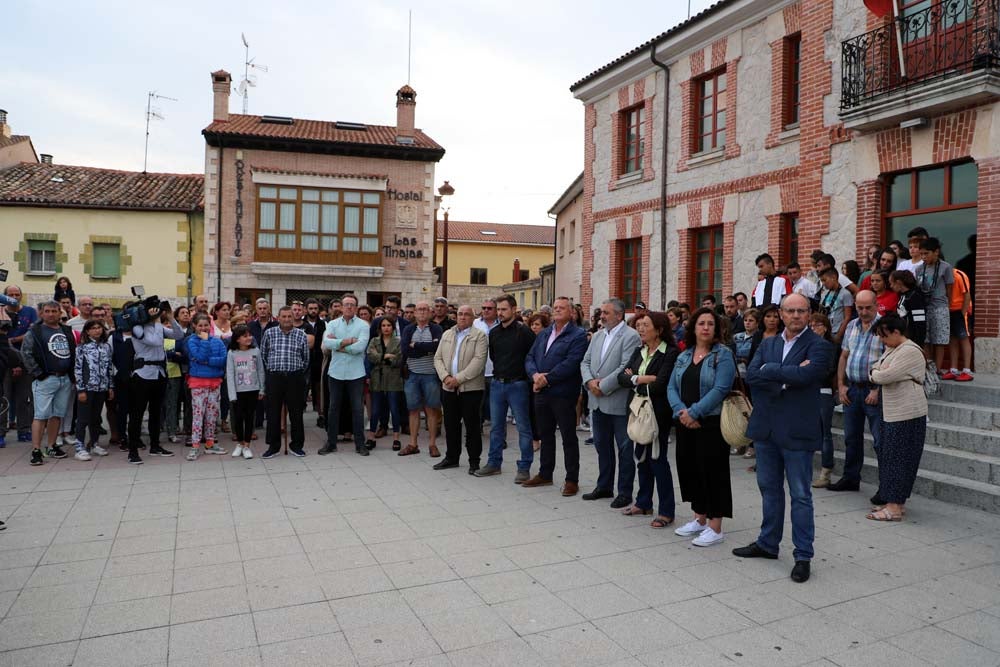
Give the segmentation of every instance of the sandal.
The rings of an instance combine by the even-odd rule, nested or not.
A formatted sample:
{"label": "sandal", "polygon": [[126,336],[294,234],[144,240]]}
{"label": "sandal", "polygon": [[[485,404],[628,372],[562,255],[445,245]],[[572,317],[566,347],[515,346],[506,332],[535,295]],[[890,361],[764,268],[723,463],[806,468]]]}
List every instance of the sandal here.
{"label": "sandal", "polygon": [[622,514],[626,516],[643,516],[652,514],[652,509],[644,509],[639,507],[635,505],[632,505],[622,511]]}
{"label": "sandal", "polygon": [[430,447],[429,451],[430,457],[435,458],[437,458],[441,456],[441,454],[439,450],[436,445],[434,445]]}
{"label": "sandal", "polygon": [[[870,512],[875,513],[873,512],[878,512],[886,509],[887,505],[875,505],[871,507]],[[907,507],[903,506],[901,512],[902,516],[906,516],[906,508]]]}
{"label": "sandal", "polygon": [[673,518],[668,518],[660,516],[655,517],[650,524],[653,529],[662,529],[667,527],[673,524],[674,520]]}
{"label": "sandal", "polygon": [[401,450],[402,446],[400,441],[398,440],[394,440],[392,444],[392,450],[397,452]]}
{"label": "sandal", "polygon": [[419,447],[415,446],[411,444],[412,445],[408,445],[400,451],[398,452],[397,456],[406,456],[420,453]]}
{"label": "sandal", "polygon": [[894,514],[884,507],[882,509],[870,512],[865,517],[870,520],[884,522],[900,522],[903,518],[903,514]]}

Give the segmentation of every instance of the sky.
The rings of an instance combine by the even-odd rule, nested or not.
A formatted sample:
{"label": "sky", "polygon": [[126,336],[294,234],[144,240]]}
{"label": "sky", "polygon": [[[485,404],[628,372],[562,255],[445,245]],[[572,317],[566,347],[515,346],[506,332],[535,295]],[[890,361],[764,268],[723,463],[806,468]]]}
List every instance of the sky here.
{"label": "sky", "polygon": [[[204,173],[204,142],[200,131],[212,121],[211,71],[225,69],[233,74],[234,87],[243,76],[244,52],[240,34],[246,34],[254,61],[267,66],[250,93],[249,113],[395,125],[395,91],[407,81],[407,21],[412,9],[411,85],[417,92],[416,124],[448,151],[436,169],[436,188],[447,178],[456,191],[447,203],[451,219],[517,224],[552,224],[546,213],[583,168],[583,106],[569,91],[570,84],[687,17],[686,0],[636,0],[625,5],[607,0],[495,0],[412,2],[385,0],[190,1],[148,2],[97,0],[90,2],[5,0],[4,60],[0,64],[0,108],[7,109],[14,134],[30,134],[37,152],[53,154],[55,163],[142,170],[147,95],[151,90],[175,99],[154,102],[164,118],[150,123],[148,171]],[[243,100],[233,93],[229,111],[240,114]],[[705,9],[712,0],[692,0],[692,14]]]}

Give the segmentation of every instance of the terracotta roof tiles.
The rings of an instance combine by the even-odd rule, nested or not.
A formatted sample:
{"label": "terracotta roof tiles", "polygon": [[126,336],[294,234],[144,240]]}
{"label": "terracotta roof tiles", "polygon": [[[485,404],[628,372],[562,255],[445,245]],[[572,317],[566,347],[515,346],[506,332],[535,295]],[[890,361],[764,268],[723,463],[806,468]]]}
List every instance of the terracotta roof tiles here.
{"label": "terracotta roof tiles", "polygon": [[413,148],[439,150],[443,152],[443,148],[420,130],[414,130],[414,144],[402,145],[396,141],[396,130],[395,126],[363,125],[364,129],[349,129],[338,127],[336,122],[330,121],[299,119],[292,119],[291,124],[264,122],[262,116],[252,115],[230,114],[228,121],[215,121],[203,130],[204,134],[214,135],[277,139],[301,140],[339,144],[357,144],[377,146],[391,146],[397,148]]}
{"label": "terracotta roof tiles", "polygon": [[204,176],[200,174],[179,174],[134,172],[78,166],[22,163],[0,171],[0,204],[13,205],[17,204],[110,209],[130,209],[176,211],[192,211],[203,207]]}
{"label": "terracotta roof tiles", "polygon": [[[533,245],[550,246],[555,243],[555,227],[546,225],[502,224],[492,223],[457,221],[449,220],[448,228],[448,235],[449,241],[503,244]],[[439,232],[443,232],[443,223],[439,221],[438,226]],[[443,240],[443,235],[439,235],[439,240]]]}

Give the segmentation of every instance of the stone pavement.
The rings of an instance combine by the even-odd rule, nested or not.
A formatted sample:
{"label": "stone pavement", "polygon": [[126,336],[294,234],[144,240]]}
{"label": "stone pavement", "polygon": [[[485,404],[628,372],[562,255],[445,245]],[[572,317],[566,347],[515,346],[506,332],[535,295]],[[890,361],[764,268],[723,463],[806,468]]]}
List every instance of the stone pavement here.
{"label": "stone pavement", "polygon": [[[29,665],[546,665],[844,665],[999,665],[1000,656],[1000,518],[925,498],[912,498],[906,522],[880,525],[865,519],[866,493],[816,493],[817,555],[809,583],[791,583],[789,529],[780,561],[741,561],[729,551],[753,540],[760,517],[757,488],[742,459],[732,459],[736,518],[725,523],[726,543],[700,550],[668,530],[651,530],[647,518],[625,518],[601,502],[560,497],[557,486],[530,490],[513,485],[512,449],[502,476],[478,480],[461,468],[435,473],[427,453],[399,459],[382,439],[371,457],[358,457],[349,445],[333,456],[315,456],[322,433],[307,426],[309,457],[246,461],[210,456],[189,464],[180,456],[130,468],[119,453],[93,463],[48,460],[42,468],[27,467],[27,448],[15,443],[0,451],[0,516],[9,524],[0,541],[0,666]],[[581,488],[589,491],[596,476],[596,455],[583,446]],[[678,520],[690,517],[679,505]]]}

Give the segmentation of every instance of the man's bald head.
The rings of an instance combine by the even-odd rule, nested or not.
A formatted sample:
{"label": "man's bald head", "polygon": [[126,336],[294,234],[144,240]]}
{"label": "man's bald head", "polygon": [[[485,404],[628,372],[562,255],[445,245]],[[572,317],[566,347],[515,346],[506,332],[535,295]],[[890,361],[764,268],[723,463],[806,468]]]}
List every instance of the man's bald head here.
{"label": "man's bald head", "polygon": [[860,290],[855,297],[855,309],[857,310],[858,318],[865,324],[872,322],[877,314],[877,306],[876,308],[877,298],[875,293],[869,290]]}

